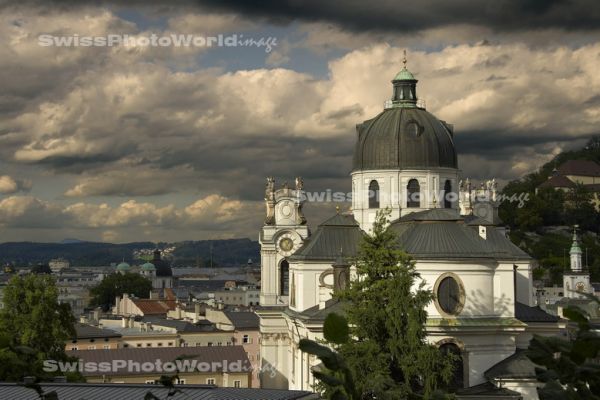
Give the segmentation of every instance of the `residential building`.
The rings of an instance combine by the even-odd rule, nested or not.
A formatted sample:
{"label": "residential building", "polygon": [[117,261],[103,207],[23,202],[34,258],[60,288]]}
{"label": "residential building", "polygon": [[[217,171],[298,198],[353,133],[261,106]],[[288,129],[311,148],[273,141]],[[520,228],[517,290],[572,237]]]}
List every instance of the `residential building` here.
{"label": "residential building", "polygon": [[[99,365],[111,366],[106,370],[87,368],[82,373],[88,383],[139,383],[153,384],[158,382],[162,375],[178,374],[178,384],[205,384],[223,387],[251,388],[251,367],[242,346],[224,346],[222,347],[184,347],[162,348],[151,347],[145,348],[123,348],[110,351],[95,350],[83,351],[68,351],[68,355],[76,358],[86,365]],[[180,367],[178,372],[164,364],[169,363],[175,363],[178,358],[186,362],[187,367]],[[126,365],[119,368],[114,368],[115,364],[124,361]],[[161,369],[165,367],[168,371]]]}

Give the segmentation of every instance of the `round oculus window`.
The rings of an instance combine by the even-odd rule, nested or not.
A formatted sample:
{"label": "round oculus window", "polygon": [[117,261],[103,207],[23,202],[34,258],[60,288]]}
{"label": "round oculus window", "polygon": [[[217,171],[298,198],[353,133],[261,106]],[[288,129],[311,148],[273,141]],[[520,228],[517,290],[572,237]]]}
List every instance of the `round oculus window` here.
{"label": "round oculus window", "polygon": [[454,277],[450,276],[445,276],[439,283],[437,287],[437,302],[442,311],[447,314],[454,315],[458,314],[462,308],[462,293],[460,285]]}

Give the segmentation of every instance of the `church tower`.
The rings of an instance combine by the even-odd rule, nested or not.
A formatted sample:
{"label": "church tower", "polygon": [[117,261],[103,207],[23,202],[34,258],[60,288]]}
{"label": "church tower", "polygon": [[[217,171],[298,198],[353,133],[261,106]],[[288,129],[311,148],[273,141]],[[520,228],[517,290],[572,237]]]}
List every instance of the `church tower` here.
{"label": "church tower", "polygon": [[391,208],[391,221],[413,212],[437,208],[449,208],[458,210],[458,175],[457,158],[453,140],[453,127],[426,111],[423,103],[418,101],[416,89],[418,81],[406,67],[406,55],[403,68],[392,80],[393,91],[391,100],[386,102],[384,110],[374,118],[357,125],[358,139],[354,154],[352,176],[352,213],[362,229],[369,232],[374,221],[377,211],[382,208]]}
{"label": "church tower", "polygon": [[303,194],[303,182],[301,178],[296,178],[295,185],[292,189],[286,182],[280,188],[275,189],[275,178],[268,178],[265,192],[266,218],[260,234],[259,242],[261,246],[261,288],[260,305],[265,306],[281,306],[288,305],[289,293],[289,263],[287,259],[302,245],[310,233],[302,209],[304,201]]}
{"label": "church tower", "polygon": [[573,235],[573,239],[571,248],[569,252],[570,256],[570,271],[565,272],[563,276],[563,288],[564,296],[568,298],[582,298],[585,297],[576,292],[591,293],[593,292],[590,282],[590,276],[588,272],[583,270],[582,253],[577,232],[578,226],[575,224]]}

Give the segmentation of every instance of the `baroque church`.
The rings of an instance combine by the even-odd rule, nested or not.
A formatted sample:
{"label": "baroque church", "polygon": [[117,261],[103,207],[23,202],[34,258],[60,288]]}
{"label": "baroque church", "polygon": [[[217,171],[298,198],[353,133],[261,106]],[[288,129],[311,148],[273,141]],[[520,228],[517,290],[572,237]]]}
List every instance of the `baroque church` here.
{"label": "baroque church", "polygon": [[319,363],[318,359],[299,350],[298,344],[301,338],[322,339],[323,320],[330,312],[342,312],[342,305],[331,297],[334,289],[343,287],[354,273],[349,261],[355,256],[362,237],[369,233],[379,209],[391,209],[391,227],[398,235],[400,247],[415,259],[417,270],[436,299],[428,305],[427,341],[459,356],[454,379],[461,398],[537,398],[534,365],[522,354],[533,334],[564,335],[564,321],[535,307],[532,279],[532,258],[509,240],[498,216],[498,199],[494,179],[475,189],[468,180],[460,181],[453,126],[429,113],[417,98],[417,80],[407,68],[404,59],[404,67],[392,80],[393,94],[380,114],[358,125],[351,177],[352,183],[352,206],[349,212],[337,212],[311,232],[303,215],[304,183],[298,177],[294,186],[277,188],[272,177],[267,180],[265,198],[267,215],[260,234],[261,254],[261,293],[259,310],[261,339],[261,388],[311,390],[315,382],[311,372]]}

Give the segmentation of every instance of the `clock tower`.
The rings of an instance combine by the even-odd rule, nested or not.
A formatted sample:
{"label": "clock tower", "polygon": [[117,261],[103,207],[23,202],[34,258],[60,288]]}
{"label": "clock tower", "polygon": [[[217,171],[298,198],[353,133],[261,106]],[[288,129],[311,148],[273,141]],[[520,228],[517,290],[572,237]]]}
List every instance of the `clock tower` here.
{"label": "clock tower", "polygon": [[292,255],[303,243],[310,234],[302,209],[304,201],[303,190],[303,182],[301,178],[296,178],[294,187],[289,187],[287,182],[276,190],[274,178],[267,178],[265,193],[266,217],[259,239],[261,247],[261,291],[260,302],[261,306],[284,306],[288,304],[290,286],[288,257]]}

